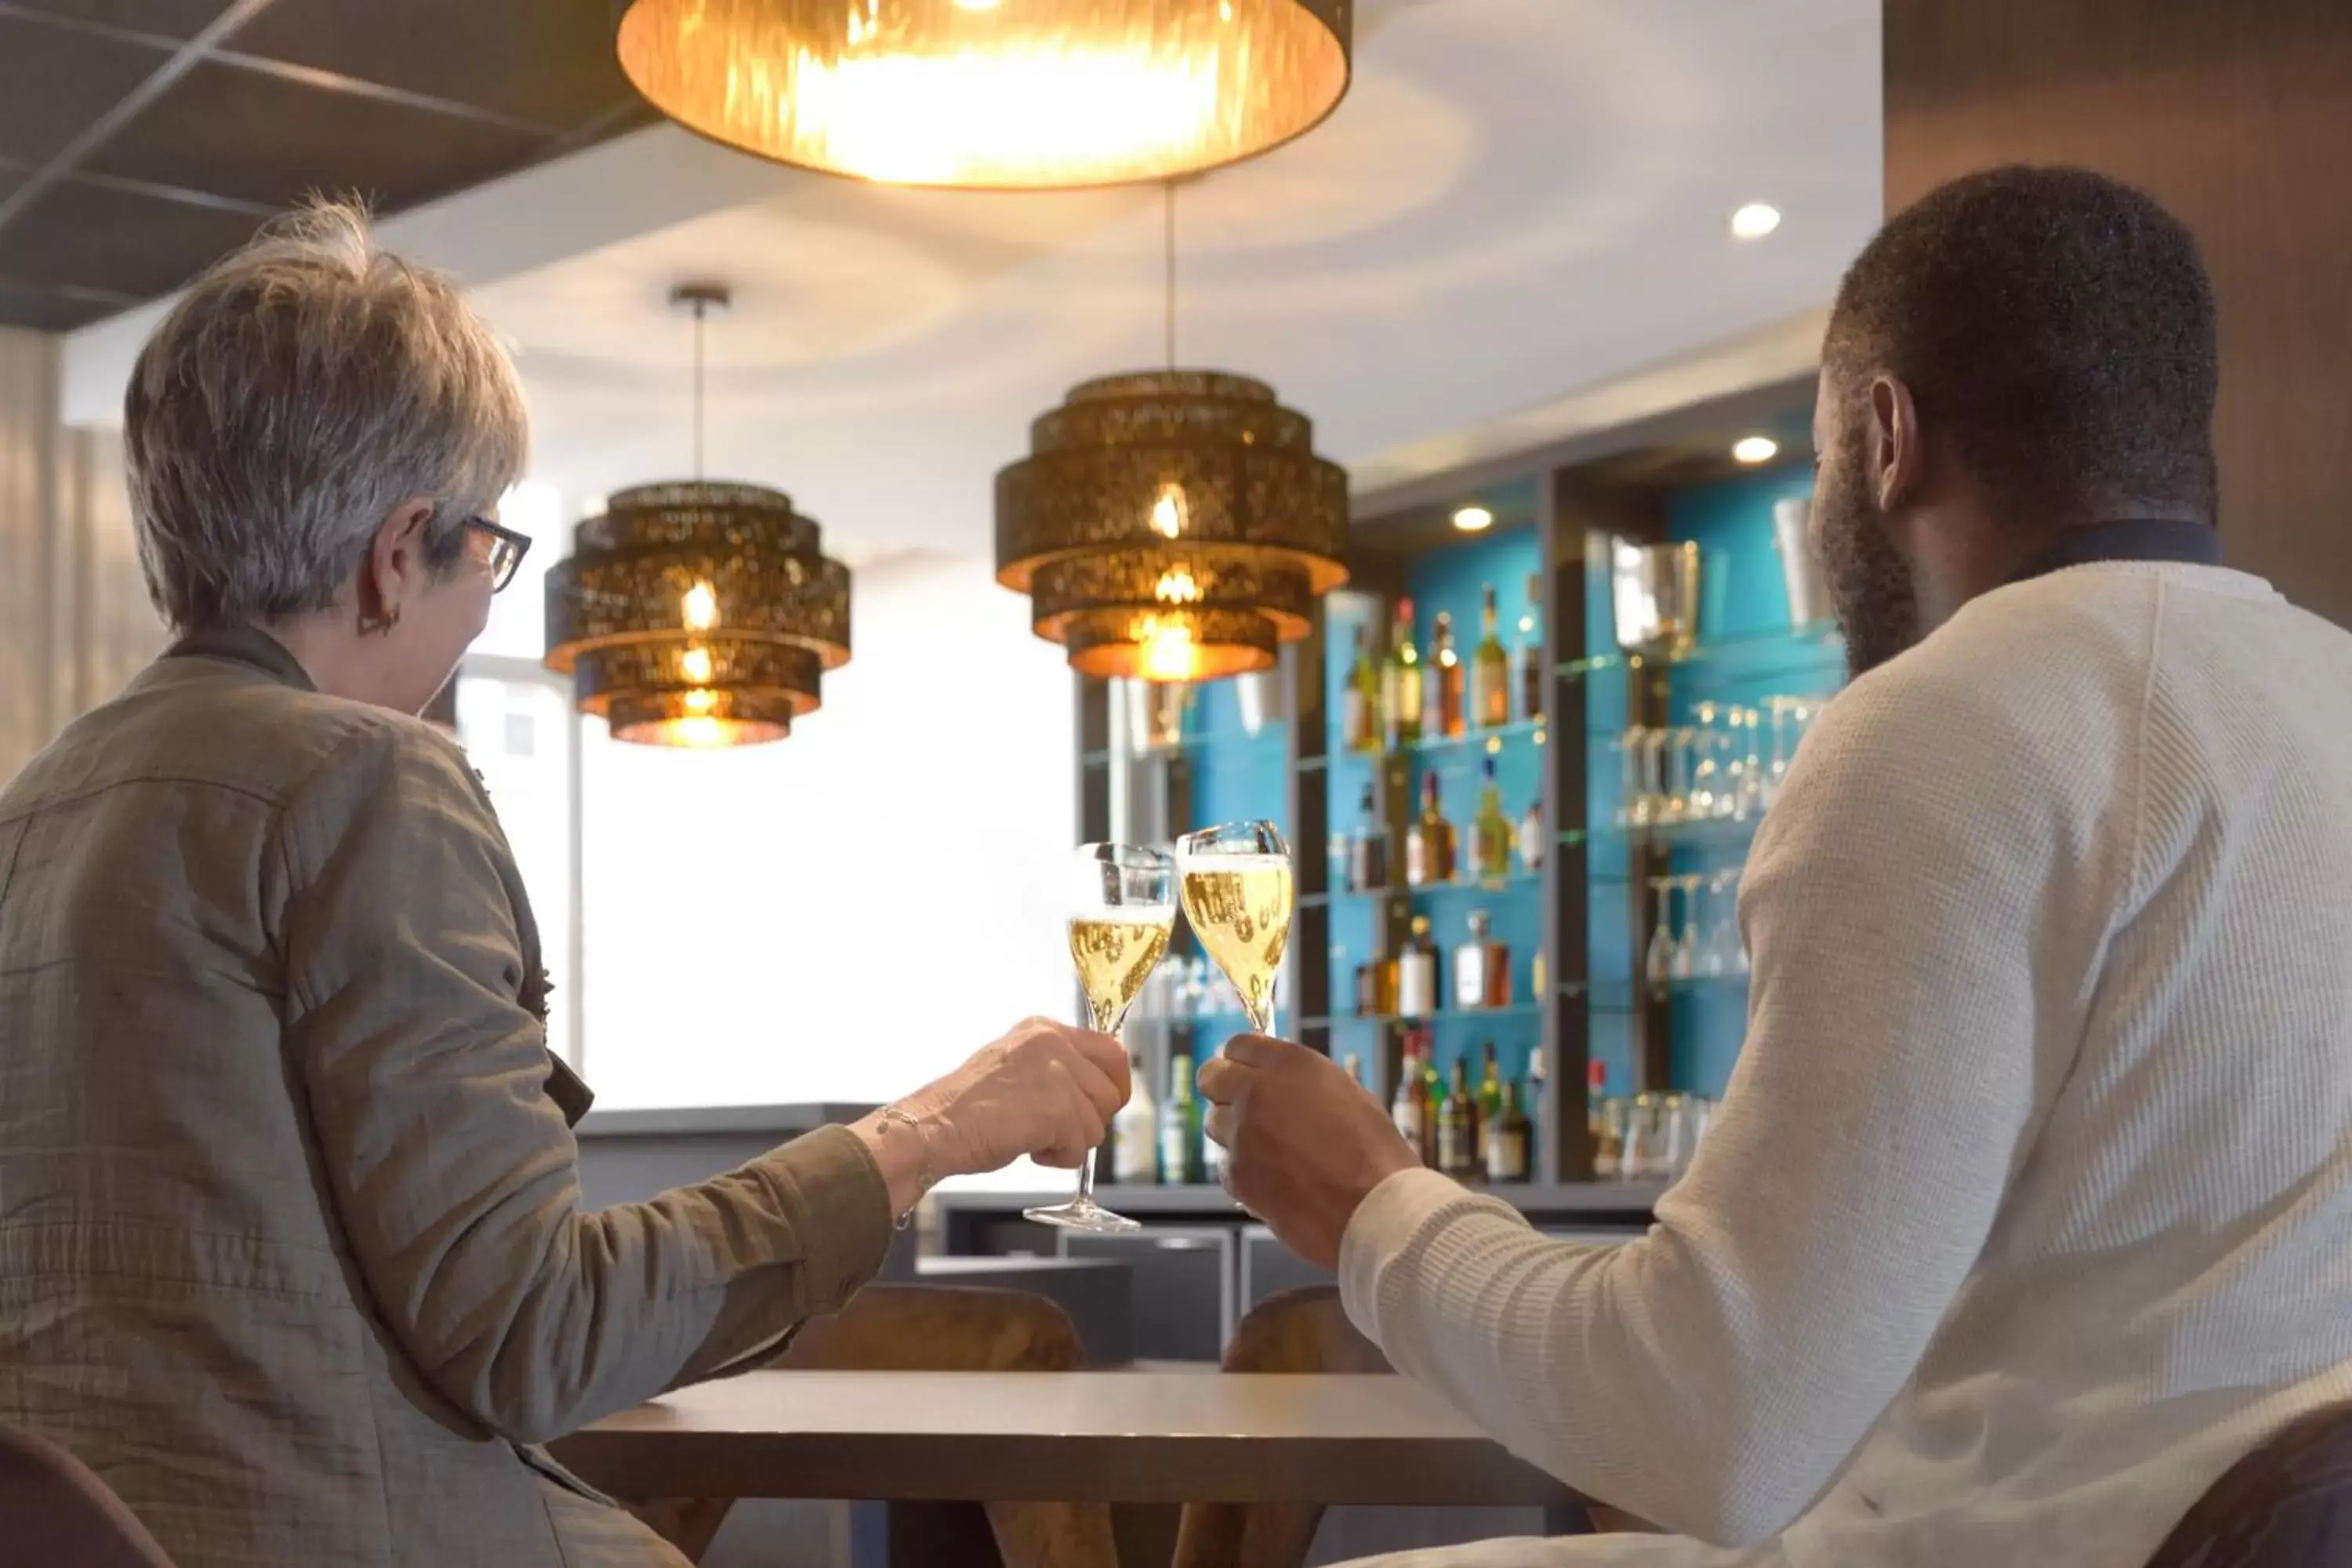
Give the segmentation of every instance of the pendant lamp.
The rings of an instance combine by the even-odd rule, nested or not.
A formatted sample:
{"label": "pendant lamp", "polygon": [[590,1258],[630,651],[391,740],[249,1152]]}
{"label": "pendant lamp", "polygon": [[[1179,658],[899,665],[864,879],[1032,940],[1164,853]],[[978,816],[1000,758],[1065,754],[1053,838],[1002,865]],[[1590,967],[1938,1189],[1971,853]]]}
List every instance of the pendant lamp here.
{"label": "pendant lamp", "polygon": [[1069,665],[1087,676],[1192,682],[1274,668],[1279,644],[1306,637],[1318,597],[1346,584],[1347,477],[1343,468],[1313,454],[1310,421],[1279,404],[1267,384],[1224,372],[1175,368],[1173,187],[1166,195],[1166,370],[1128,373],[1082,383],[1033,424],[1031,455],[999,471],[994,500],[998,581],[1032,597],[1033,630],[1067,647]]}
{"label": "pendant lamp", "polygon": [[616,741],[699,749],[730,747],[780,740],[821,703],[821,676],[850,658],[850,577],[846,567],[822,555],[820,528],[775,489],[702,479],[705,317],[730,302],[721,286],[691,283],[673,291],[673,305],[691,312],[695,322],[694,479],[633,487],[609,496],[605,510],[577,526],[573,555],[549,571],[546,584],[547,668],[571,675],[579,711],[605,718]]}
{"label": "pendant lamp", "polygon": [[991,189],[1065,188],[1144,181],[1198,172],[1259,154],[1309,130],[1334,110],[1349,84],[1353,0],[618,0],[615,47],[620,67],[661,113],[715,141],[782,163],[885,183]]}

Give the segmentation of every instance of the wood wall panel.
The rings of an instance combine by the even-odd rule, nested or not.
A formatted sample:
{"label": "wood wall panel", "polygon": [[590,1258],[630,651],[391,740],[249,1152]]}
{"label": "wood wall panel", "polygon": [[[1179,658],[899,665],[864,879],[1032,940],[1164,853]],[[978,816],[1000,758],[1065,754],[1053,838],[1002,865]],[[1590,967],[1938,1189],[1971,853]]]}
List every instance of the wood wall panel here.
{"label": "wood wall panel", "polygon": [[2218,291],[2223,373],[2218,426],[2225,550],[2231,563],[2267,576],[2294,601],[2352,626],[2352,0],[1885,0],[1885,204],[1890,214],[1948,177],[1999,163],[2082,163],[2148,189],[2197,232]]}

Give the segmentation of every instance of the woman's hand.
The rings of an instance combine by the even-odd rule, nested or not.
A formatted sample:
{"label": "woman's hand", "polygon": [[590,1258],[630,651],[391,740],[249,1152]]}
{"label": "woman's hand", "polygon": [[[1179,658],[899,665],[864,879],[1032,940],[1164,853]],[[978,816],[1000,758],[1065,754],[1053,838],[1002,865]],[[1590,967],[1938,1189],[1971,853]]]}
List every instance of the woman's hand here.
{"label": "woman's hand", "polygon": [[1125,1048],[1113,1037],[1034,1016],[1024,1021],[955,1070],[892,1107],[916,1125],[877,1112],[852,1127],[874,1154],[889,1185],[894,1213],[910,1209],[928,1186],[947,1176],[993,1171],[1025,1154],[1048,1166],[1074,1167],[1104,1139],[1110,1118],[1129,1096],[1129,1068]]}

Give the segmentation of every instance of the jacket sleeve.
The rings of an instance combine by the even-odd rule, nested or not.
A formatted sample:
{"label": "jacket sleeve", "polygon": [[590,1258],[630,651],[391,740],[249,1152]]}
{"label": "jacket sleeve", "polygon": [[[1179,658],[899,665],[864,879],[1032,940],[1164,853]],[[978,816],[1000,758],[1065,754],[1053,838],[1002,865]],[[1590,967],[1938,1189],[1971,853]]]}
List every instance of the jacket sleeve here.
{"label": "jacket sleeve", "polygon": [[879,1267],[892,1230],[886,1187],[869,1155],[845,1129],[822,1129],[715,1179],[639,1203],[583,1214],[574,1138],[543,1089],[549,1073],[542,1023],[518,1001],[524,978],[518,936],[520,880],[488,800],[454,746],[421,725],[389,723],[351,740],[288,804],[278,840],[288,892],[281,919],[289,1069],[308,1099],[328,1194],[381,1318],[431,1385],[483,1426],[520,1442],[545,1441],[681,1383],[710,1375],[775,1342],[804,1318],[835,1309]]}

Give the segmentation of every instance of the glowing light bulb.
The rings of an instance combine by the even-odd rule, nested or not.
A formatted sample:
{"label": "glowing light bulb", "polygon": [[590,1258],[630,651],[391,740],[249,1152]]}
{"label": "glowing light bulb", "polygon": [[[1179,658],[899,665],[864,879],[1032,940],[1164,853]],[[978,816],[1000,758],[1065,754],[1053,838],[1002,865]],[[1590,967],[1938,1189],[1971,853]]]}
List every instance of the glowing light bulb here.
{"label": "glowing light bulb", "polygon": [[706,685],[712,679],[713,663],[709,650],[698,646],[688,649],[680,660],[680,673],[686,680],[698,686]]}
{"label": "glowing light bulb", "polygon": [[694,631],[707,631],[717,626],[719,619],[719,608],[714,588],[706,581],[697,583],[684,596],[682,602],[682,619],[687,629]]}
{"label": "glowing light bulb", "polygon": [[1150,514],[1150,526],[1164,537],[1172,540],[1180,536],[1189,522],[1189,510],[1183,486],[1171,480],[1160,487]]}
{"label": "glowing light bulb", "polygon": [[1191,626],[1181,622],[1160,622],[1154,619],[1142,640],[1144,674],[1147,679],[1168,680],[1190,679],[1196,672],[1200,659]]}
{"label": "glowing light bulb", "polygon": [[709,690],[698,689],[684,693],[683,705],[690,714],[708,714],[715,704],[715,694]]}
{"label": "glowing light bulb", "polygon": [[1769,461],[1777,456],[1780,448],[1777,441],[1767,436],[1756,435],[1744,437],[1736,442],[1732,449],[1733,458],[1741,464],[1755,465]]}
{"label": "glowing light bulb", "polygon": [[1486,531],[1495,521],[1493,512],[1484,506],[1469,505],[1459,509],[1453,513],[1451,520],[1454,527],[1462,531],[1472,532]]}
{"label": "glowing light bulb", "polygon": [[1179,564],[1162,573],[1155,587],[1155,598],[1160,603],[1177,605],[1197,603],[1202,595],[1196,581],[1186,565]]}
{"label": "glowing light bulb", "polygon": [[1782,216],[1778,208],[1765,203],[1758,202],[1744,205],[1732,213],[1729,221],[1730,232],[1735,238],[1745,241],[1761,238],[1774,232],[1780,224]]}

